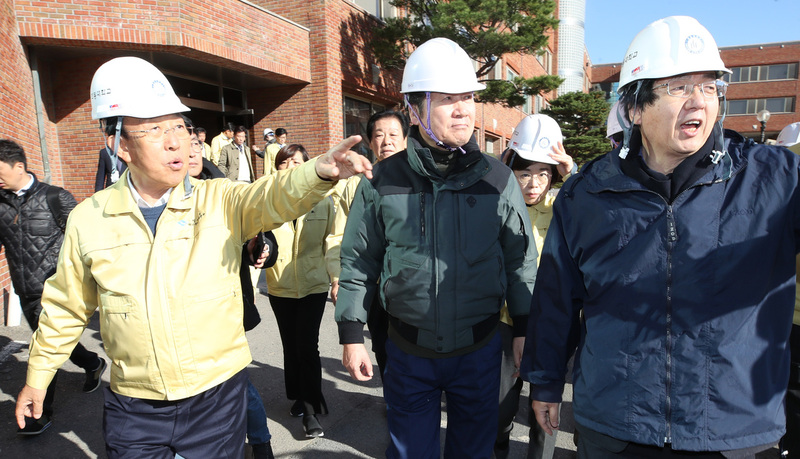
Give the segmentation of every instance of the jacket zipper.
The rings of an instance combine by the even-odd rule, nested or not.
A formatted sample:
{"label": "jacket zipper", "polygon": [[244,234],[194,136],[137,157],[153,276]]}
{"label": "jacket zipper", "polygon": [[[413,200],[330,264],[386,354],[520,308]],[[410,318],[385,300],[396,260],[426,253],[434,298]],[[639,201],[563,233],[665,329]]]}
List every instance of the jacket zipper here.
{"label": "jacket zipper", "polygon": [[674,217],[673,206],[668,203],[667,212],[667,221],[668,229],[667,260],[666,307],[666,341],[665,345],[666,357],[666,380],[665,384],[666,388],[666,429],[665,444],[671,443],[671,386],[672,380],[671,376],[672,364],[672,338],[671,325],[672,299],[671,295],[673,275],[672,270],[672,257],[673,251],[677,237],[676,223]]}
{"label": "jacket zipper", "polygon": [[420,194],[420,222],[422,241],[423,245],[425,241],[425,194],[423,190]]}
{"label": "jacket zipper", "polygon": [[438,255],[437,248],[438,244],[437,239],[436,222],[437,218],[436,213],[437,194],[436,184],[434,184],[432,192],[432,222],[434,231],[431,235],[433,239],[430,246],[433,272],[434,278],[434,293],[435,297],[434,304],[434,315],[435,331],[437,338],[437,349],[439,351],[441,341],[438,340],[440,335],[439,318],[439,284],[440,286],[438,275]]}
{"label": "jacket zipper", "polygon": [[[671,284],[673,279],[672,274],[672,256],[674,247],[677,240],[677,231],[672,204],[660,194],[645,188],[636,188],[614,189],[607,188],[599,191],[606,191],[614,193],[641,192],[651,193],[661,198],[667,206],[667,222],[668,226],[667,243],[667,273],[666,300],[667,306],[665,323],[666,327],[666,341],[665,345],[666,359],[666,377],[665,386],[666,390],[665,407],[665,424],[666,430],[664,440],[665,444],[671,444],[671,398],[670,394],[672,381],[671,375],[672,359],[672,335],[671,331],[672,319],[671,315],[672,309]],[[673,202],[677,201],[681,195],[695,188],[702,186],[707,186],[727,181],[740,172],[741,168],[730,173],[725,177],[693,184],[674,197]]]}

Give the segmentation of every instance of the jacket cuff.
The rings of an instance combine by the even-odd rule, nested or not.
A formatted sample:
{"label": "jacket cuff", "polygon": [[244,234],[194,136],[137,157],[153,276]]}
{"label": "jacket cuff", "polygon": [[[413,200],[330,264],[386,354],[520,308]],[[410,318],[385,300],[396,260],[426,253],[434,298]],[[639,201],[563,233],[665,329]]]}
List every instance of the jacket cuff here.
{"label": "jacket cuff", "polygon": [[35,370],[29,367],[27,372],[26,383],[27,385],[36,389],[42,390],[46,390],[49,386],[52,381],[55,375],[55,371],[51,371]]}
{"label": "jacket cuff", "polygon": [[524,315],[512,316],[513,337],[525,337],[527,332],[528,316],[527,314]]}
{"label": "jacket cuff", "polygon": [[364,343],[363,329],[364,325],[363,323],[356,321],[345,321],[341,322],[338,322],[339,340],[340,344],[349,344]]}
{"label": "jacket cuff", "polygon": [[560,403],[562,400],[562,396],[564,388],[564,383],[559,384],[539,385],[531,384],[530,389],[530,399],[550,403]]}

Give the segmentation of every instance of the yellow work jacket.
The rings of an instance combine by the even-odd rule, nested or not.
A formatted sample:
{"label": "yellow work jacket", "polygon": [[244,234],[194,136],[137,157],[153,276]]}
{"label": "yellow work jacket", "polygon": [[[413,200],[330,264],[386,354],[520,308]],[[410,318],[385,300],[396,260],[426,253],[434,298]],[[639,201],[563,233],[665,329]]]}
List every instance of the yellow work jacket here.
{"label": "yellow work jacket", "polygon": [[110,361],[111,390],[125,396],[157,400],[178,400],[193,396],[222,383],[247,366],[251,358],[242,323],[242,295],[239,275],[242,244],[262,229],[268,230],[306,213],[329,192],[334,183],[319,180],[311,160],[306,166],[263,178],[252,184],[235,183],[225,179],[183,182],[174,188],[153,235],[133,198],[126,177],[78,205],[70,214],[56,274],[46,282],[42,299],[43,310],[31,344],[27,383],[34,388],[45,389],[74,347],[95,310],[99,310],[101,336]]}
{"label": "yellow work jacket", "polygon": [[264,152],[264,175],[269,175],[275,173],[277,170],[275,166],[275,161],[278,153],[282,147],[278,143],[273,143],[266,146]]}
{"label": "yellow work jacket", "polygon": [[335,187],[331,196],[334,201],[335,207],[335,214],[333,226],[327,239],[327,250],[325,255],[331,282],[338,282],[341,271],[340,256],[341,245],[351,205],[355,197],[356,191],[363,177],[362,173],[339,182]]}
{"label": "yellow work jacket", "polygon": [[[551,222],[553,213],[552,212],[553,204],[556,196],[548,192],[542,201],[535,205],[527,207],[531,223],[533,233],[533,237],[537,250],[537,268],[540,261],[546,234]],[[508,324],[512,323],[506,305],[501,309],[501,320]]]}
{"label": "yellow work jacket", "polygon": [[325,260],[326,244],[326,236],[330,233],[334,219],[334,206],[331,198],[326,198],[318,204],[308,213],[296,219],[285,223],[273,231],[278,247],[278,255],[275,263],[272,267],[265,269],[267,283],[270,295],[286,298],[302,298],[311,294],[327,292],[330,282]]}
{"label": "yellow work jacket", "polygon": [[223,132],[214,137],[211,144],[210,156],[208,159],[214,163],[214,165],[218,165],[220,154],[222,149],[233,142],[233,138],[228,138]]}

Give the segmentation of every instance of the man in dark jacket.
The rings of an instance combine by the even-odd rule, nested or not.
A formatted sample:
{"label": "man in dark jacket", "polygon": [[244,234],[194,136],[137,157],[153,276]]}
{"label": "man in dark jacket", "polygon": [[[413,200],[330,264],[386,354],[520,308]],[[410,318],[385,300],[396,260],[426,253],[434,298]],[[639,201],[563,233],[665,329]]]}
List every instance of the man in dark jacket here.
{"label": "man in dark jacket", "polygon": [[389,318],[389,338],[386,343],[387,362],[383,377],[390,440],[388,458],[439,457],[440,451],[441,393],[447,394],[448,427],[444,451],[446,458],[491,458],[498,420],[501,339],[498,333],[500,310],[506,300],[515,325],[515,351],[519,363],[536,267],[537,254],[523,197],[514,174],[497,160],[481,153],[473,138],[475,107],[473,92],[485,88],[476,79],[471,59],[455,42],[439,37],[419,46],[406,63],[402,85],[414,122],[407,148],[376,164],[373,179],[360,182],[347,222],[341,249],[341,272],[336,312],[344,365],[357,381],[372,378],[372,365],[363,342],[363,329],[372,300],[379,293]]}
{"label": "man in dark jacket", "polygon": [[620,84],[623,142],[617,149],[585,166],[581,173],[569,179],[555,200],[553,217],[544,246],[534,294],[521,374],[532,383],[532,406],[539,424],[549,433],[558,426],[558,412],[568,360],[575,349],[573,407],[580,458],[703,457],[751,458],[776,444],[784,430],[784,400],[789,374],[789,337],[795,293],[795,256],[800,246],[800,159],[783,148],[757,145],[732,131],[723,131],[719,113],[723,109],[727,84],[718,78],[728,73],[711,34],[693,18],[681,16],[656,21],[637,34],[622,64]]}
{"label": "man in dark jacket", "polygon": [[[0,139],[0,216],[0,243],[4,248],[15,292],[19,296],[23,313],[31,328],[36,331],[41,310],[41,297],[45,280],[55,272],[67,217],[76,204],[74,197],[67,191],[38,181],[34,175],[28,172],[25,154],[21,146],[10,140]],[[106,365],[105,361],[78,344],[69,359],[87,372],[83,391],[88,393],[98,388]],[[50,425],[56,381],[55,377],[47,390],[44,406],[44,415],[37,421],[32,420],[18,433],[26,435],[39,434]]]}

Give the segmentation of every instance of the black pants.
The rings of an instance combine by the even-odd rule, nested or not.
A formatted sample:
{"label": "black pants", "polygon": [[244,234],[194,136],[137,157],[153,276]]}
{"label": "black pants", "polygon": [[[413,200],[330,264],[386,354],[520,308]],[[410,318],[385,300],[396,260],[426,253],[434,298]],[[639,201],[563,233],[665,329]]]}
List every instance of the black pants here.
{"label": "black pants", "polygon": [[800,459],[800,326],[793,325],[790,339],[791,363],[790,378],[787,391],[785,403],[786,409],[786,433],[781,442],[781,450],[788,451],[788,458],[793,459]]}
{"label": "black pants", "polygon": [[[577,455],[578,459],[639,459],[643,458],[662,459],[682,458],[705,459],[724,459],[729,456],[720,452],[702,452],[674,450],[668,445],[663,447],[646,445],[619,440],[576,424],[578,436]],[[735,457],[742,459],[755,459],[756,452],[750,452],[740,451]],[[768,445],[761,449],[769,449]]]}
{"label": "black pants", "polygon": [[[73,363],[86,371],[90,371],[96,369],[99,364],[99,358],[97,354],[86,349],[82,344],[78,343],[70,355],[70,359]],[[38,327],[39,317],[42,309],[40,295],[33,297],[20,297],[23,314],[34,332]],[[52,416],[55,390],[57,382],[58,373],[56,373],[48,387],[45,398],[43,402],[43,413],[48,416]]]}
{"label": "black pants", "polygon": [[321,391],[321,361],[318,347],[320,326],[327,298],[327,291],[297,299],[280,297],[269,295],[270,304],[275,314],[283,346],[285,386],[287,398],[291,400],[303,400],[306,414],[328,413]]}

